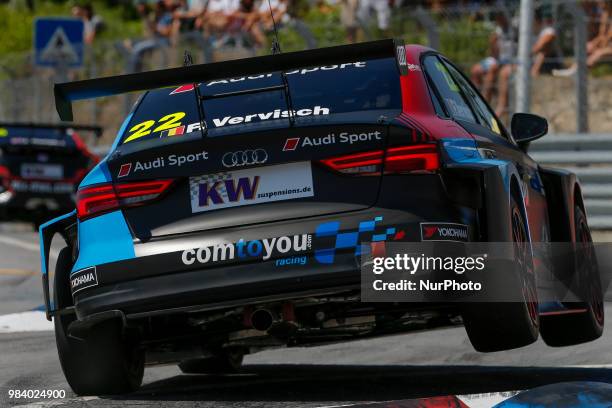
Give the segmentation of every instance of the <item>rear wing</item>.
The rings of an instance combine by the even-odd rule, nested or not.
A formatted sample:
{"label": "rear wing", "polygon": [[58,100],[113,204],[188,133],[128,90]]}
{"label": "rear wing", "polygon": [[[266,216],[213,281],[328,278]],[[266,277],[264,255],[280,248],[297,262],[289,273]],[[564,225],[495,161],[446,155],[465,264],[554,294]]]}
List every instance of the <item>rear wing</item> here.
{"label": "rear wing", "polygon": [[62,121],[73,121],[72,102],[85,99],[111,96],[120,94],[215,80],[271,72],[283,72],[300,68],[347,63],[363,60],[391,57],[395,58],[400,75],[405,75],[407,71],[406,55],[403,41],[390,39],[362,43],[248,58],[152,71],[55,84],[54,89],[56,108]]}
{"label": "rear wing", "polygon": [[102,135],[103,131],[102,127],[93,125],[78,125],[67,123],[26,123],[22,122],[18,123],[6,123],[0,122],[0,128],[14,128],[45,129],[56,129],[67,130],[69,129],[79,131],[90,131],[99,139]]}

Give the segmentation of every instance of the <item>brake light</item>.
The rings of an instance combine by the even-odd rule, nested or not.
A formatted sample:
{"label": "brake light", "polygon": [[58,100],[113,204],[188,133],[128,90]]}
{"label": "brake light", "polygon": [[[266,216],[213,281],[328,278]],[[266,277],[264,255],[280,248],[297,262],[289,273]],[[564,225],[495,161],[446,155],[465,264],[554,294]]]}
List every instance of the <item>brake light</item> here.
{"label": "brake light", "polygon": [[378,175],[384,162],[384,170],[385,174],[418,172],[419,171],[434,171],[440,168],[440,164],[438,151],[436,144],[422,144],[418,145],[395,147],[389,148],[385,150],[378,150],[369,152],[347,155],[321,160],[322,163],[336,171],[346,174],[359,175]]}
{"label": "brake light", "polygon": [[77,192],[77,214],[80,220],[98,216],[104,213],[123,208],[143,205],[161,197],[164,193],[168,191],[174,180],[156,180],[154,181],[130,182],[115,184],[106,184],[87,187]]}
{"label": "brake light", "polygon": [[10,184],[11,174],[9,169],[5,166],[0,166],[0,190],[4,189],[8,189],[10,188]]}

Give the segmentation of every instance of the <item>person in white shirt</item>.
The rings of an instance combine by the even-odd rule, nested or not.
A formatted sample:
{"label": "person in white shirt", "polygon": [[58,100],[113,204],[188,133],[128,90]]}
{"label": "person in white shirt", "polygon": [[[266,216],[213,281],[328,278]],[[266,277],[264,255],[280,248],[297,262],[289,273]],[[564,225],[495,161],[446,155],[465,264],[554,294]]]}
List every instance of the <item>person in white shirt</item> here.
{"label": "person in white shirt", "polygon": [[384,33],[387,37],[389,34],[392,0],[359,0],[359,3],[357,15],[362,22],[366,22],[374,11],[376,14],[378,29]]}

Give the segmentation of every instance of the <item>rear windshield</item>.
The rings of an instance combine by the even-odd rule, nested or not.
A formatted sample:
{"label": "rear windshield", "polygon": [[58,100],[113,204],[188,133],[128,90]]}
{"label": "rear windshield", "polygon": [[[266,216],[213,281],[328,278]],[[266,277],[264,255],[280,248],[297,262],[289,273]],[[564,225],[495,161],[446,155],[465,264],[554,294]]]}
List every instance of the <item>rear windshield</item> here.
{"label": "rear windshield", "polygon": [[[334,65],[299,69],[286,73],[296,123],[303,123],[336,114],[363,111],[401,109],[399,74],[394,58],[386,58]],[[170,138],[200,131],[199,118],[193,84],[175,88],[166,88],[148,92],[138,105],[122,137],[121,144],[130,144],[155,139],[161,142]],[[289,114],[284,90],[267,90],[269,91],[204,100],[202,105],[206,126],[211,130],[229,130],[233,133],[263,126],[287,126]],[[253,90],[282,85],[282,78],[278,72],[252,76],[212,81],[198,85],[200,94],[204,97],[246,90]],[[224,135],[229,132],[216,132]]]}
{"label": "rear windshield", "polygon": [[36,146],[59,147],[74,147],[74,140],[69,136],[67,128],[50,128],[38,127],[16,126],[4,126],[0,125],[0,146],[8,147],[13,146]]}

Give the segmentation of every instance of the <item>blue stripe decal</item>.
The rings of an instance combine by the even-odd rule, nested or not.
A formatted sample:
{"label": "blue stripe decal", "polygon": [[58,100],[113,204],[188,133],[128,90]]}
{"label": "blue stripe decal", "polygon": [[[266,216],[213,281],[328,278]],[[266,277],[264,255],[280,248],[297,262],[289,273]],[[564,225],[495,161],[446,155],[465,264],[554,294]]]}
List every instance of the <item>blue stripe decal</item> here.
{"label": "blue stripe decal", "polygon": [[122,124],[120,128],[114,141],[110,151],[109,150],[109,154],[115,150],[119,144],[119,142],[121,139],[121,137],[124,133],[134,113],[130,113],[126,118]]}
{"label": "blue stripe decal", "polygon": [[110,173],[108,169],[107,165],[105,161],[101,161],[86,175],[79,186],[79,189],[87,186],[97,184],[110,182],[111,180]]}
{"label": "blue stripe decal", "polygon": [[121,211],[115,211],[79,223],[79,256],[72,270],[73,273],[84,268],[101,264],[135,258],[133,238]]}
{"label": "blue stripe decal", "polygon": [[81,188],[91,185],[109,182],[112,180],[106,161],[107,157],[116,149],[123,134],[134,113],[130,113],[123,122],[118,132],[111,148],[106,157],[87,174],[78,187]]}

